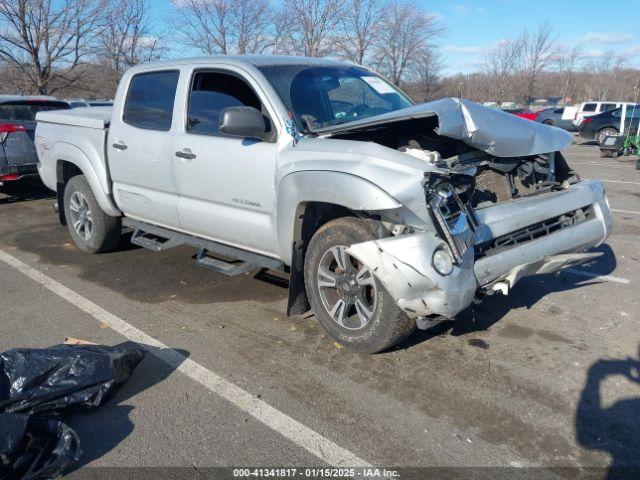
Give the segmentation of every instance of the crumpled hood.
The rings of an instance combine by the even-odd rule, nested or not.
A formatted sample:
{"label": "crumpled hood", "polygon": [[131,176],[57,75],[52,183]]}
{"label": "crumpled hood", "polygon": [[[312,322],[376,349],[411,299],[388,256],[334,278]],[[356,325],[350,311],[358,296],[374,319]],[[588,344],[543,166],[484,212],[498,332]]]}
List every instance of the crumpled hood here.
{"label": "crumpled hood", "polygon": [[517,157],[548,153],[562,150],[571,143],[572,136],[566,131],[529,120],[492,108],[486,107],[471,101],[455,98],[445,98],[342,125],[316,130],[317,134],[330,136],[335,133],[363,131],[400,121],[423,118],[436,115],[438,119],[437,134],[461,141],[472,147],[486,152],[497,157]]}

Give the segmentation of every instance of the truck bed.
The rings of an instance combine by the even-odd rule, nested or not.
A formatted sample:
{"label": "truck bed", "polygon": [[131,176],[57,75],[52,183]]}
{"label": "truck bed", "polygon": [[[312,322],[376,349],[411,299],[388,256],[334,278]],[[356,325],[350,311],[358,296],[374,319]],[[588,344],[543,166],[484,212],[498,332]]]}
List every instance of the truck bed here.
{"label": "truck bed", "polygon": [[111,107],[88,107],[66,110],[39,112],[36,117],[38,123],[36,131],[35,143],[39,158],[39,175],[47,187],[55,191],[57,186],[56,164],[59,159],[72,160],[84,173],[93,188],[100,188],[107,194],[111,193],[105,147],[111,115]]}
{"label": "truck bed", "polygon": [[38,113],[36,118],[38,122],[43,122],[90,128],[101,129],[109,128],[112,107],[86,107],[67,110],[59,110],[43,112]]}

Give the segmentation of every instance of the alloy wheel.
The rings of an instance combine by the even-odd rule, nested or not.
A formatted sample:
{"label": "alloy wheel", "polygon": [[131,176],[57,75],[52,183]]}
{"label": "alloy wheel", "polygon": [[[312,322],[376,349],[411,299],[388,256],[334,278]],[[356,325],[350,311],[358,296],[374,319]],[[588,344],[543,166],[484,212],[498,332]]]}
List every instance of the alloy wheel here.
{"label": "alloy wheel", "polygon": [[72,224],[75,231],[83,240],[87,241],[90,239],[93,227],[92,213],[91,212],[90,206],[85,196],[80,191],[75,191],[71,196],[69,205]]}
{"label": "alloy wheel", "polygon": [[366,326],[372,319],[376,309],[377,293],[376,282],[370,269],[346,252],[347,246],[336,246],[327,250],[320,259],[316,279],[318,289],[323,306],[335,322],[342,327],[349,330],[358,330]]}

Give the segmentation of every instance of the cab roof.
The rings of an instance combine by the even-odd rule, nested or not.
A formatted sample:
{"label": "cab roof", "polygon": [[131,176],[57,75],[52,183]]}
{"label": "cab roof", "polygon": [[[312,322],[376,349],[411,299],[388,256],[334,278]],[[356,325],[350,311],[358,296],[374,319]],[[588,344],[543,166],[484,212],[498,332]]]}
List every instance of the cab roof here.
{"label": "cab roof", "polygon": [[155,62],[143,64],[132,68],[133,71],[153,69],[160,67],[166,67],[215,63],[222,63],[240,66],[251,66],[255,67],[296,65],[327,66],[347,65],[350,63],[327,58],[321,58],[298,56],[274,55],[213,55],[215,56],[194,57]]}

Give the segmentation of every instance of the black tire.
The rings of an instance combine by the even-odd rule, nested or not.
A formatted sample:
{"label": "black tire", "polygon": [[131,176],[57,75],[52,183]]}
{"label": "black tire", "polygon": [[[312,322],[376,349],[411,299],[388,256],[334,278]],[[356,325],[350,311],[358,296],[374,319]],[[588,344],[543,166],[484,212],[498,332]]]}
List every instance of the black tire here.
{"label": "black tire", "polygon": [[[121,234],[121,217],[113,217],[106,214],[100,207],[86,179],[82,174],[71,178],[64,188],[64,211],[67,225],[74,243],[83,251],[89,253],[98,253],[112,251],[117,247]],[[73,223],[78,219],[77,198],[85,198],[90,220],[90,229],[77,231]],[[76,206],[72,209],[72,196]],[[86,212],[83,218],[87,217]]]}
{"label": "black tire", "polygon": [[606,127],[598,131],[596,135],[596,140],[600,146],[601,144],[602,146],[605,137],[609,135],[614,135],[618,133],[617,129],[616,129],[612,127]]}
{"label": "black tire", "polygon": [[[327,262],[325,255],[331,255],[332,249],[375,239],[370,222],[359,218],[343,217],[329,222],[316,231],[307,250],[305,260],[305,285],[308,297],[316,317],[332,338],[342,345],[360,353],[375,353],[386,350],[410,336],[416,328],[416,322],[399,309],[391,296],[377,279],[368,271],[373,280],[370,287],[362,287],[351,285],[358,292],[353,294],[353,298],[364,300],[371,313],[367,324],[354,303],[347,307],[355,320],[346,317],[341,324],[333,318],[325,303],[328,295],[335,291],[336,304],[345,292],[339,288],[319,286],[318,273],[321,262]],[[351,258],[351,267],[362,272],[363,265]],[[340,269],[334,259],[336,267],[332,274],[339,275]],[[347,282],[338,281],[337,284],[347,285]]]}

